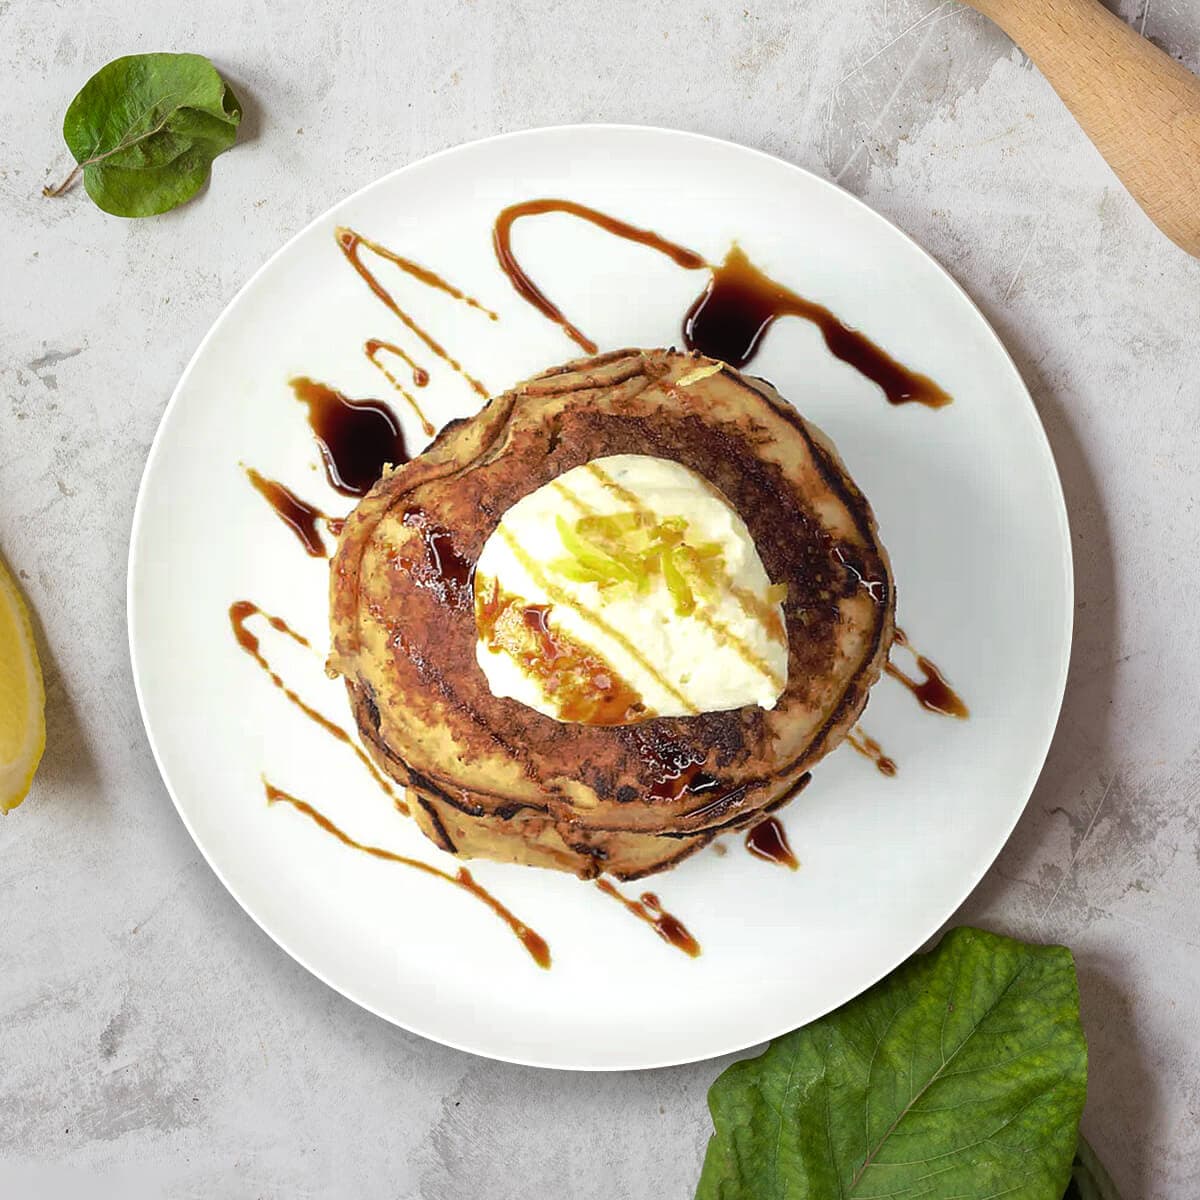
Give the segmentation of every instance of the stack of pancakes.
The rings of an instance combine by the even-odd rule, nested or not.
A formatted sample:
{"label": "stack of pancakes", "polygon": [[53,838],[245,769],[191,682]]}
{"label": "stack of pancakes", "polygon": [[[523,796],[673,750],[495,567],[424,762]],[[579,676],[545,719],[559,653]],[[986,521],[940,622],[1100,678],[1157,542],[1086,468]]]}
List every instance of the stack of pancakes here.
{"label": "stack of pancakes", "polygon": [[[672,866],[722,833],[752,825],[789,799],[811,766],[841,742],[857,720],[884,666],[894,633],[894,587],[871,509],[828,440],[767,384],[703,356],[664,350],[622,350],[552,368],[489,402],[476,417],[447,426],[424,454],[383,476],[348,519],[331,569],[332,670],[344,676],[361,736],[380,767],[407,788],[423,832],[449,853],[632,879]],[[486,540],[512,503],[570,469],[615,453],[649,455],[678,461],[715,485],[746,522],[771,581],[787,584],[788,680],[778,704],[610,727],[564,723],[492,693],[477,663],[472,568]]]}

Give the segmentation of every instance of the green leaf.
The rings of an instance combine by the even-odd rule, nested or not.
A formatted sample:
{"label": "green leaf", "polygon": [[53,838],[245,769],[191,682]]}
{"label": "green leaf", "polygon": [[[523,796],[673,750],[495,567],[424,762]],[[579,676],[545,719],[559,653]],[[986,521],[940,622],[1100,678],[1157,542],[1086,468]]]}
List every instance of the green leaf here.
{"label": "green leaf", "polygon": [[1088,1143],[1081,1134],[1071,1172],[1071,1178],[1063,1200],[1121,1200],[1114,1183]]}
{"label": "green leaf", "polygon": [[1066,948],[1028,945],[976,929],[951,930],[934,951],[914,958],[866,993],[825,1018],[775,1041],[761,1057],[733,1064],[714,1084],[708,1097],[714,1123],[696,1200],[986,1200],[1061,1200],[1070,1171],[1086,1088],[1086,1047],[1079,1020],[1078,993],[1072,957]]}
{"label": "green leaf", "polygon": [[84,85],[67,110],[63,127],[64,138],[78,165],[59,188],[45,190],[46,195],[58,195],[69,188],[81,172],[88,195],[102,210],[119,216],[140,217],[162,213],[192,198],[207,180],[213,159],[234,144],[242,114],[239,102],[208,59],[196,54],[155,53],[121,57],[102,68]]}

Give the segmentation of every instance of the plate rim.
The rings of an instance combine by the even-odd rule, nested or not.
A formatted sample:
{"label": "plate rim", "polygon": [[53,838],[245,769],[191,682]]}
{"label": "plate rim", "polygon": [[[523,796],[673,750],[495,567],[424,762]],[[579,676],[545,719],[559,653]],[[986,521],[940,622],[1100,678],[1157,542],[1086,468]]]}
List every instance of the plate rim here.
{"label": "plate rim", "polygon": [[870,989],[923,947],[953,917],[998,859],[1026,808],[1042,772],[1061,717],[1073,642],[1075,579],[1069,515],[1058,464],[1033,397],[1009,350],[981,308],[950,271],[903,229],[840,185],[780,156],[724,138],[665,126],[631,123],[577,122],[519,129],[457,143],[403,164],[339,199],[302,226],[261,263],[226,302],[194,350],[161,413],[142,469],[129,534],[126,574],[126,628],[131,670],[140,719],[161,781],[184,828],[211,871],[240,908],[273,943],[320,982],[360,1008],[391,1025],[451,1049],[513,1065],[574,1072],[605,1072],[660,1069],[707,1061],[757,1047],[799,1027],[789,1024],[704,1051],[655,1059],[602,1061],[501,1053],[400,1020],[337,983],[291,945],[291,939],[267,927],[225,875],[193,827],[166,770],[143,693],[135,631],[139,606],[134,590],[139,565],[136,555],[144,518],[148,480],[161,450],[164,433],[196,366],[238,302],[293,245],[343,207],[410,170],[490,144],[568,134],[587,137],[599,131],[616,134],[665,136],[753,156],[784,167],[845,200],[915,249],[950,284],[997,350],[1023,397],[1052,480],[1062,549],[1065,619],[1055,700],[1039,754],[1032,756],[1026,780],[1015,790],[1025,794],[993,851],[986,851],[967,874],[961,894],[939,921],[892,961],[886,961],[865,986],[842,997],[805,1023],[817,1021]]}

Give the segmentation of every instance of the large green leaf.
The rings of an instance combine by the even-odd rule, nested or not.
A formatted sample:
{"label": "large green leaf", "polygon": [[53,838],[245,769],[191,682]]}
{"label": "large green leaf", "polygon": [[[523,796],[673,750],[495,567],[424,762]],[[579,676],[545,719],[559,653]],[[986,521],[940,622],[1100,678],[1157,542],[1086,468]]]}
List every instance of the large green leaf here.
{"label": "large green leaf", "polygon": [[914,958],[877,986],[822,1020],[776,1040],[762,1056],[732,1065],[713,1085],[709,1098],[714,1125],[697,1194],[698,1200],[986,1200],[1061,1200],[1068,1180],[1086,1088],[1086,1047],[1079,1020],[1078,993],[1072,957],[1066,948],[1028,945],[972,928],[949,932],[934,951]]}
{"label": "large green leaf", "polygon": [[84,85],[67,110],[63,127],[64,139],[79,165],[63,186],[47,193],[58,194],[82,171],[86,191],[99,207],[118,216],[139,217],[161,213],[191,198],[207,180],[213,159],[234,144],[242,108],[230,88],[207,59],[195,54],[152,53],[118,58],[101,69]]}

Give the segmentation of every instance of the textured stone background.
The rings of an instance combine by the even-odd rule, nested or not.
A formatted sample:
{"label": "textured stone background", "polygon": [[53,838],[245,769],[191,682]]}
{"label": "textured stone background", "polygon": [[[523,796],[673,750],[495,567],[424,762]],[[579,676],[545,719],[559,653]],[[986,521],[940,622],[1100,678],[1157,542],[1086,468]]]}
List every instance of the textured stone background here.
{"label": "textured stone background", "polygon": [[[50,743],[31,800],[0,826],[0,1194],[226,1197],[690,1197],[709,1128],[703,1095],[723,1063],[609,1077],[544,1073],[482,1061],[411,1037],[358,1010],[299,969],[244,916],[199,858],[160,785],[136,712],[125,641],[124,576],[128,529],[143,459],[171,388],[208,325],[267,253],[337,199],[398,165],[467,139],[544,123],[604,120],[676,125],[758,146],[841,182],[917,238],[965,285],[1000,330],[1034,393],[1063,474],[1074,533],[1078,583],[1077,634],[1064,715],[1044,776],[1008,849],[956,919],[1071,945],[1078,956],[1093,1072],[1085,1125],[1129,1199],[1200,1195],[1200,717],[1196,481],[1200,473],[1200,266],[1165,241],[1138,212],[1023,55],[972,11],[928,0],[768,0],[644,2],[209,0],[206,4],[0,0],[0,548],[22,578],[44,628]],[[37,194],[68,165],[57,127],[69,98],[93,70],[116,55],[164,48],[206,52],[237,86],[247,108],[242,145],[216,164],[214,186],[195,203],[154,221],[126,222],[99,214],[80,193],[52,203]],[[1193,68],[1200,68],[1200,0],[1121,0],[1120,13]]]}

